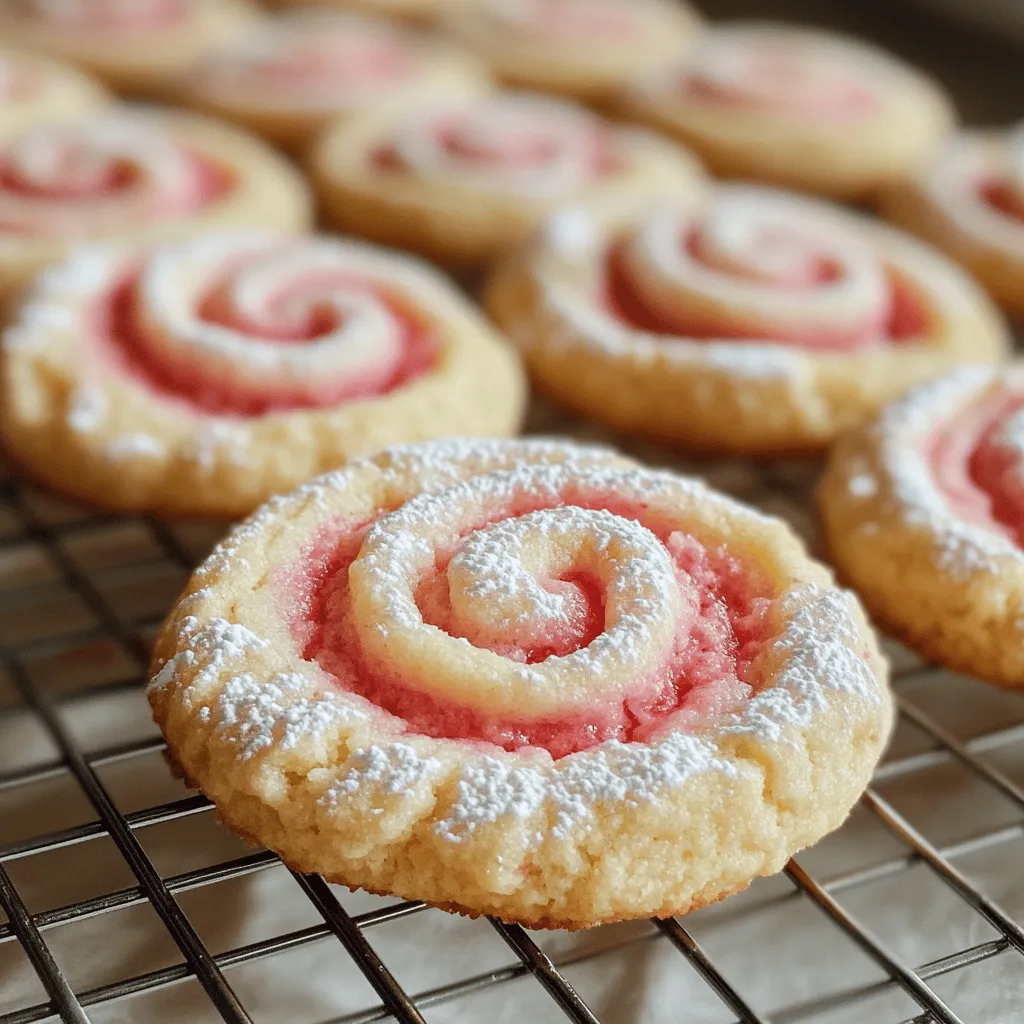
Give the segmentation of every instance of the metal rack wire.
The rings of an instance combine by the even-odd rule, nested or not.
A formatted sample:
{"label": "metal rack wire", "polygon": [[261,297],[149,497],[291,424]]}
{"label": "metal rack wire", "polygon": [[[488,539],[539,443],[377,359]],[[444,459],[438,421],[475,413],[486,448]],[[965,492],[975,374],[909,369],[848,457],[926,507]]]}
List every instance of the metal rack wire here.
{"label": "metal rack wire", "polygon": [[[210,813],[210,804],[198,794],[123,813],[102,777],[103,769],[156,753],[163,745],[153,737],[84,752],[61,712],[68,695],[41,683],[29,667],[30,656],[41,650],[83,651],[98,643],[112,644],[134,667],[119,677],[73,690],[74,697],[137,692],[142,683],[152,618],[137,621],[115,608],[108,596],[112,576],[100,577],[69,553],[69,544],[92,529],[115,530],[126,523],[146,533],[156,557],[118,569],[145,581],[147,572],[174,568],[183,577],[198,556],[174,525],[147,519],[125,519],[73,510],[53,518],[40,511],[39,496],[26,485],[10,477],[0,482],[0,665],[15,698],[0,715],[30,715],[56,754],[0,775],[0,795],[68,774],[86,796],[93,820],[0,845],[0,904],[7,918],[0,926],[0,948],[15,942],[25,951],[46,998],[0,1012],[0,1024],[25,1024],[46,1020],[90,1021],[90,1011],[187,981],[198,980],[220,1019],[237,1024],[255,1019],[231,984],[232,969],[333,937],[373,988],[378,1004],[333,1020],[330,1024],[365,1024],[386,1019],[417,1023],[429,1019],[431,1008],[523,978],[533,978],[567,1019],[592,1024],[601,1019],[567,977],[568,969],[587,952],[562,958],[545,952],[541,939],[518,926],[479,921],[473,927],[494,930],[514,956],[508,965],[410,993],[373,944],[374,928],[425,912],[422,902],[398,902],[363,913],[347,912],[335,891],[319,878],[296,876],[298,887],[317,912],[317,923],[214,953],[179,906],[182,894],[250,876],[278,864],[274,855],[262,850],[169,876],[162,876],[139,838],[150,827]],[[905,685],[929,670],[911,663],[897,674],[901,716],[928,741],[926,748],[884,763],[861,805],[897,843],[897,852],[868,866],[821,878],[799,857],[785,869],[794,895],[801,894],[882,970],[881,978],[766,1012],[745,996],[742,983],[698,940],[687,919],[658,921],[645,937],[669,943],[718,997],[729,1019],[748,1024],[787,1024],[857,1004],[894,987],[902,990],[918,1011],[900,1024],[966,1024],[966,1019],[935,990],[934,980],[996,957],[1024,956],[1024,927],[981,891],[956,861],[968,853],[1024,837],[1024,787],[991,762],[990,752],[1024,740],[1024,721],[1002,722],[964,742],[907,694]],[[995,932],[995,936],[924,964],[909,964],[844,906],[844,893],[923,864]],[[74,989],[51,950],[47,935],[69,924],[147,904],[154,910],[180,953],[180,962],[99,986]],[[1014,819],[944,849],[932,842],[882,792],[886,783],[945,763],[956,763],[1014,807]],[[134,884],[32,914],[10,875],[14,863],[96,840],[106,836],[134,877]],[[26,644],[3,620],[24,621],[26,607],[48,615],[37,596],[54,588],[73,596],[93,621]],[[753,498],[772,508],[785,501],[794,509],[806,509],[806,482],[800,473],[744,467],[742,479],[755,481]],[[44,584],[30,571],[24,581],[9,568],[24,563],[26,551],[47,562]]]}

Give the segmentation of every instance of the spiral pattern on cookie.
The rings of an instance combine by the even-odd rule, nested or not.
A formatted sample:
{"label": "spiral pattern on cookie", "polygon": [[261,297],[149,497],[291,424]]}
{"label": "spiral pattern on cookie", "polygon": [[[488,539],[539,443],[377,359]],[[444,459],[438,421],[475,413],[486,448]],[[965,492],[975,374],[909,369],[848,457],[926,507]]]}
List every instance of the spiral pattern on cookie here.
{"label": "spiral pattern on cookie", "polygon": [[422,110],[403,120],[373,156],[380,167],[426,180],[490,191],[511,191],[527,195],[556,196],[587,184],[617,169],[613,129],[586,110],[543,97],[523,94],[489,97],[472,104],[439,110]]}
{"label": "spiral pattern on cookie", "polygon": [[113,31],[117,32],[160,29],[178,25],[188,17],[194,4],[192,0],[14,0],[10,5],[12,14],[28,22],[63,31]]}
{"label": "spiral pattern on cookie", "polygon": [[362,697],[405,722],[411,733],[492,744],[511,750],[540,746],[556,758],[612,740],[648,741],[674,728],[687,729],[747,700],[758,686],[750,665],[765,638],[764,614],[774,595],[764,572],[726,551],[719,541],[697,538],[685,510],[693,505],[696,485],[667,475],[618,466],[607,456],[545,466],[543,445],[517,463],[512,452],[488,462],[485,445],[479,474],[464,480],[452,445],[450,465],[442,446],[422,468],[432,490],[375,512],[367,521],[341,522],[316,541],[300,566],[291,566],[280,576],[280,606],[307,658],[318,663],[336,688]]}
{"label": "spiral pattern on cookie", "polygon": [[943,422],[926,437],[923,450],[936,484],[955,515],[969,522],[1008,537],[1019,547],[1024,547],[1024,391],[1015,386],[992,389]]}
{"label": "spiral pattern on cookie", "polygon": [[223,100],[249,104],[258,101],[272,107],[298,102],[333,109],[365,102],[409,83],[423,73],[424,56],[409,37],[395,29],[366,19],[327,12],[309,12],[277,18],[230,46],[216,52],[201,66],[192,88]]}
{"label": "spiral pattern on cookie", "polygon": [[985,136],[965,133],[953,139],[930,170],[922,178],[922,185],[931,198],[969,237],[975,236],[988,245],[1024,254],[1024,126],[1000,136]]}
{"label": "spiral pattern on cookie", "polygon": [[0,146],[0,232],[25,237],[69,237],[128,229],[148,221],[175,218],[196,212],[231,190],[230,172],[197,153],[189,151],[161,126],[130,114],[43,126]]}
{"label": "spiral pattern on cookie", "polygon": [[211,236],[158,250],[133,265],[117,259],[105,264],[101,254],[92,273],[99,279],[92,339],[102,360],[163,397],[207,413],[238,416],[259,415],[268,411],[329,406],[350,399],[385,393],[429,368],[438,342],[431,328],[413,312],[414,301],[402,293],[401,276],[379,277],[344,245],[323,239],[296,240],[254,235]]}
{"label": "spiral pattern on cookie", "polygon": [[713,202],[703,208],[655,210],[614,245],[608,257],[608,300],[614,312],[633,326],[659,334],[731,341],[769,340],[808,348],[844,350],[889,344],[911,338],[923,327],[923,314],[870,242],[829,208],[778,193],[720,187]]}
{"label": "spiral pattern on cookie", "polygon": [[769,113],[832,119],[854,118],[871,112],[880,102],[880,84],[868,67],[837,47],[823,45],[815,37],[791,33],[723,31],[696,50],[680,76],[677,88],[688,98],[732,108],[748,108]]}

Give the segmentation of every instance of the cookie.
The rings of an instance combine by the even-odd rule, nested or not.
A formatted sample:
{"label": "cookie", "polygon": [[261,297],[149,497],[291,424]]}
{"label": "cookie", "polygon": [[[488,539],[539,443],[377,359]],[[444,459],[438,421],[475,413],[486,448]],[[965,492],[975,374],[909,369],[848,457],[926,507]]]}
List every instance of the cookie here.
{"label": "cookie", "polygon": [[31,53],[10,49],[0,49],[0,139],[16,135],[41,124],[65,120],[89,113],[108,104],[111,98],[98,83],[69,65]]}
{"label": "cookie", "polygon": [[246,225],[296,231],[308,226],[311,215],[309,191],[298,172],[265,144],[234,128],[195,115],[167,111],[120,108],[109,112],[41,127],[0,142],[0,300],[6,301],[47,265],[63,259],[75,245],[95,240],[118,240],[149,243]]}
{"label": "cookie", "polygon": [[805,551],[786,526],[686,479],[564,442],[448,442],[391,450],[319,479],[268,505],[232,534],[198,570],[156,642],[149,699],[173,757],[214,802],[227,826],[276,850],[291,867],[343,884],[539,927],[579,928],[622,919],[687,913],[781,869],[790,855],[839,825],[860,795],[885,744],[892,718],[885,665],[858,606]]}
{"label": "cookie", "polygon": [[1016,315],[1024,315],[1024,124],[1008,131],[970,131],[954,135],[930,165],[887,191],[881,198],[880,210],[892,220],[931,242],[969,269],[1003,308]]}
{"label": "cookie", "polygon": [[237,123],[292,151],[302,148],[335,117],[385,103],[399,102],[421,97],[469,95],[486,89],[488,77],[478,61],[439,41],[419,36],[394,24],[328,10],[299,10],[259,21],[253,29],[232,39],[182,76],[169,98]]}
{"label": "cookie", "polygon": [[721,185],[688,197],[612,209],[597,203],[576,205],[553,216],[538,236],[502,264],[490,282],[486,303],[494,319],[520,347],[537,387],[561,404],[622,431],[674,443],[693,451],[768,456],[820,452],[842,431],[914,385],[968,361],[1002,361],[1010,345],[1005,324],[984,293],[953,264],[910,237],[821,201],[753,186]]}
{"label": "cookie", "polygon": [[257,14],[255,6],[247,0],[149,0],[134,3],[123,0],[0,0],[0,38],[8,45],[28,48],[73,62],[117,90],[131,94],[147,94],[188,67],[214,45],[229,38]]}
{"label": "cookie", "polygon": [[679,0],[482,0],[468,5],[460,0],[450,0],[438,24],[479,55],[499,78],[514,86],[561,94],[581,101],[602,103],[626,82],[650,68],[652,64],[678,55],[693,43],[702,27],[699,17]]}
{"label": "cookie", "polygon": [[711,31],[677,60],[659,65],[621,90],[617,105],[624,114],[646,122],[687,142],[717,175],[763,181],[843,199],[860,200],[876,195],[880,189],[925,165],[954,125],[954,111],[948,98],[937,85],[896,58],[862,42],[832,34],[768,23],[737,24]]}
{"label": "cookie", "polygon": [[[424,25],[435,19],[449,0],[277,0],[277,5],[286,8],[296,6],[324,8],[359,12],[388,17]],[[459,0],[467,8],[480,0]]]}
{"label": "cookie", "polygon": [[857,588],[877,622],[930,659],[947,666],[1009,687],[1024,687],[1024,372],[1016,365],[1010,369],[967,368],[920,389],[884,412],[875,422],[843,439],[834,451],[820,489],[819,501],[824,534],[832,559],[841,575]]}
{"label": "cookie", "polygon": [[101,507],[211,516],[242,516],[275,493],[383,445],[455,434],[504,435],[517,430],[524,398],[523,375],[514,354],[467,302],[433,270],[397,254],[329,238],[236,233],[213,235],[150,249],[124,245],[84,249],[42,276],[4,334],[0,379],[0,428],[5,449],[36,479]]}
{"label": "cookie", "polygon": [[402,110],[374,111],[346,119],[329,130],[314,149],[309,164],[324,216],[334,228],[416,252],[449,266],[478,266],[521,240],[552,209],[571,199],[600,195],[608,201],[672,189],[689,191],[701,177],[698,166],[688,153],[669,142],[644,133],[615,126],[582,107],[539,95],[507,92],[455,102],[433,102]]}

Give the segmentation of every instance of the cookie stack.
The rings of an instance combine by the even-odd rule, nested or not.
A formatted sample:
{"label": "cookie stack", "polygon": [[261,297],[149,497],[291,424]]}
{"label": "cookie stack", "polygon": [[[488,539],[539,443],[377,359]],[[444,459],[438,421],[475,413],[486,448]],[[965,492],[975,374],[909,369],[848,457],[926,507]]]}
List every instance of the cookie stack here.
{"label": "cookie stack", "polygon": [[228,826],[331,881],[545,928],[684,913],[734,893],[842,823],[868,782],[892,727],[886,665],[861,606],[783,525],[693,480],[565,439],[518,440],[530,386],[614,438],[645,437],[687,454],[753,458],[831,455],[819,497],[829,556],[881,625],[936,660],[1009,686],[1024,686],[1024,388],[999,306],[1018,313],[1024,267],[1024,146],[1017,134],[958,132],[951,100],[926,76],[868,44],[782,24],[710,25],[674,0],[368,0],[259,8],[246,0],[0,1],[0,254],[0,437],[12,461],[40,483],[111,510],[245,519],[198,570],[156,641],[149,700],[179,768],[213,799]]}

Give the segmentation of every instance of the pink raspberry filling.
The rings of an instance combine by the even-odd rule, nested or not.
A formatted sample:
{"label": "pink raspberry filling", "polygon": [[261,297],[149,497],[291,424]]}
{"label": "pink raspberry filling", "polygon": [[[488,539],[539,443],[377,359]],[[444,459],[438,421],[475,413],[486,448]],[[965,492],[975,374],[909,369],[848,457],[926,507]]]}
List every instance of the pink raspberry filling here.
{"label": "pink raspberry filling", "polygon": [[[680,337],[707,341],[768,342],[813,350],[853,351],[907,343],[921,337],[928,328],[928,312],[919,298],[894,272],[888,275],[889,301],[881,311],[869,310],[855,328],[843,330],[795,329],[782,330],[769,324],[759,330],[745,329],[740,335],[727,324],[693,315],[681,304],[679,310],[671,315],[664,311],[651,309],[638,289],[623,254],[622,246],[611,249],[606,261],[603,289],[603,304],[610,314],[631,329],[668,337]],[[808,263],[791,279],[771,281],[771,287],[790,292],[813,288],[833,282],[841,271],[831,260],[823,258]],[[699,235],[692,235],[683,241],[691,255],[701,258]]]}
{"label": "pink raspberry filling", "polygon": [[1019,187],[1015,188],[1012,184],[998,179],[980,182],[977,186],[978,192],[987,205],[997,212],[1024,225],[1024,198]]}
{"label": "pink raspberry filling", "polygon": [[[335,688],[357,694],[404,722],[408,733],[492,745],[511,751],[538,746],[557,758],[612,740],[646,742],[670,714],[676,727],[689,727],[750,697],[757,685],[749,666],[768,638],[766,615],[774,588],[761,570],[721,550],[709,550],[693,536],[647,524],[664,545],[674,564],[679,586],[697,598],[698,614],[688,629],[681,625],[667,663],[653,677],[632,681],[627,696],[555,716],[535,717],[528,707],[511,719],[488,714],[486,702],[472,706],[442,700],[419,689],[415,679],[399,677],[385,665],[366,660],[353,618],[348,572],[372,523],[338,523],[321,536],[304,559],[277,579],[281,607],[304,658],[317,664]],[[561,628],[538,632],[498,623],[464,639],[518,663],[533,665],[586,648],[605,628],[605,596],[596,580],[571,572],[563,578],[538,580],[545,589],[569,597],[570,612]],[[455,636],[446,569],[470,530],[436,553],[434,569],[417,582],[416,599],[423,621]],[[619,507],[613,494],[599,507],[642,522],[643,509]],[[533,505],[509,510],[508,519],[536,511]]]}
{"label": "pink raspberry filling", "polygon": [[[1008,438],[1006,427],[1010,417],[1024,413],[1024,396],[1012,395],[975,404],[935,430],[925,441],[924,453],[931,466],[935,481],[952,511],[960,518],[1007,537],[1020,547],[1024,545],[1024,437]],[[1020,432],[1024,434],[1024,422]]]}
{"label": "pink raspberry filling", "polygon": [[[533,129],[510,130],[501,134],[500,139],[493,133],[485,138],[478,137],[455,117],[437,121],[432,130],[441,150],[454,164],[468,169],[521,170],[541,169],[556,162],[568,140],[540,126]],[[584,148],[587,168],[594,179],[616,172],[619,166],[614,150],[612,133],[596,125],[593,131],[571,142]],[[391,171],[414,170],[405,160],[398,146],[385,144],[372,151],[371,162],[378,168]]]}
{"label": "pink raspberry filling", "polygon": [[[218,416],[252,417],[297,409],[322,407],[384,394],[427,372],[436,358],[437,340],[431,329],[369,279],[332,275],[329,280],[350,289],[362,290],[384,306],[400,332],[400,356],[396,363],[361,376],[335,380],[319,380],[301,390],[282,382],[280,387],[258,388],[206,368],[201,360],[183,358],[173,348],[173,341],[152,336],[143,311],[144,298],[138,291],[138,269],[95,301],[86,334],[100,360],[148,391],[157,399],[181,404],[196,413]],[[196,312],[201,321],[244,335],[284,345],[313,344],[340,325],[336,311],[313,303],[301,317],[275,315],[291,306],[286,289],[271,298],[263,318],[252,320],[236,307],[227,294],[227,282],[214,282]],[[299,291],[316,282],[304,281],[291,285]]]}

